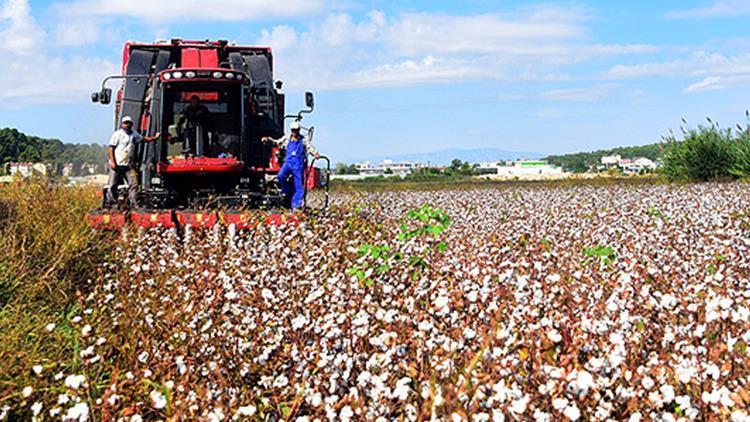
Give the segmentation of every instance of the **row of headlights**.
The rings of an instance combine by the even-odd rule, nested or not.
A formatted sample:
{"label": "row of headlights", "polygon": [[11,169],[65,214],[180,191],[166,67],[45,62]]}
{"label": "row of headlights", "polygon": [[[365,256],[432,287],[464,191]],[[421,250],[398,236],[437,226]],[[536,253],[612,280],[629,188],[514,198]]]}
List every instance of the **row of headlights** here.
{"label": "row of headlights", "polygon": [[[195,71],[173,71],[171,72],[167,72],[163,74],[163,79],[166,80],[185,79],[183,78],[192,79],[198,76]],[[216,79],[239,80],[243,80],[243,75],[239,73],[215,71],[211,75],[212,78]],[[202,77],[209,76],[207,75],[199,75]]]}

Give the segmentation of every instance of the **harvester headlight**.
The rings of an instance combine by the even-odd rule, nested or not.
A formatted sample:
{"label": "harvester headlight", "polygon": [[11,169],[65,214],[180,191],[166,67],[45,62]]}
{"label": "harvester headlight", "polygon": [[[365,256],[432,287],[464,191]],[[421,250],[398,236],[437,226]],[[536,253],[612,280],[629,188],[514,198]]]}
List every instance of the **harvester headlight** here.
{"label": "harvester headlight", "polygon": [[160,177],[152,177],[151,180],[151,184],[156,186],[161,185],[162,181]]}
{"label": "harvester headlight", "polygon": [[186,77],[189,78],[194,78],[196,75],[196,73],[192,71],[187,71],[185,74]]}
{"label": "harvester headlight", "polygon": [[172,76],[171,73],[164,73],[163,78],[164,80],[168,80],[171,79]]}
{"label": "harvester headlight", "polygon": [[216,71],[217,72],[213,72],[212,76],[215,78],[222,78],[223,76],[222,72]]}
{"label": "harvester headlight", "polygon": [[240,74],[237,74],[236,77],[237,80],[242,80],[243,78],[244,77]]}
{"label": "harvester headlight", "polygon": [[227,72],[225,75],[225,78],[228,79],[232,79],[234,78],[234,74],[232,73]]}
{"label": "harvester headlight", "polygon": [[183,77],[183,73],[180,71],[175,71],[177,72],[173,72],[173,74],[172,74],[174,78],[178,79]]}

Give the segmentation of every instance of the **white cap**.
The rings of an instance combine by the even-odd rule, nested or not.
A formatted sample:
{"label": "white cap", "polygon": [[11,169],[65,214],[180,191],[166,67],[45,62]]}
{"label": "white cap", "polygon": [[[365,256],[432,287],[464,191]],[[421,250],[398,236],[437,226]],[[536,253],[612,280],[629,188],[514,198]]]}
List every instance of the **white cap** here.
{"label": "white cap", "polygon": [[129,116],[125,116],[121,118],[121,123],[133,123],[133,119]]}
{"label": "white cap", "polygon": [[301,126],[299,121],[296,120],[293,122],[292,123],[290,127],[290,130],[300,130]]}

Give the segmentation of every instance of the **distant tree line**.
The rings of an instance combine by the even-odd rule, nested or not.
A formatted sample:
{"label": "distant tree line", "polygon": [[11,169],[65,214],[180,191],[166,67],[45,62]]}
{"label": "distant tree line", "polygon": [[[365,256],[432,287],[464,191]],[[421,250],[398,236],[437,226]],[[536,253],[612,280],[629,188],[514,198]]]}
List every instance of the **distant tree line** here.
{"label": "distant tree line", "polygon": [[48,139],[27,135],[13,128],[1,128],[0,133],[0,173],[5,171],[6,164],[12,162],[27,162],[56,164],[63,165],[72,163],[76,173],[80,171],[81,166],[93,164],[98,166],[98,170],[105,170],[107,163],[106,146],[93,144],[78,144],[64,143],[57,139]]}
{"label": "distant tree line", "polygon": [[591,152],[583,152],[570,154],[549,156],[545,159],[551,164],[559,166],[565,170],[577,173],[584,173],[595,167],[601,163],[601,158],[605,156],[619,155],[625,158],[630,158],[643,157],[656,161],[660,159],[664,151],[664,146],[660,143],[655,143],[641,146],[621,147],[604,150],[599,150]]}

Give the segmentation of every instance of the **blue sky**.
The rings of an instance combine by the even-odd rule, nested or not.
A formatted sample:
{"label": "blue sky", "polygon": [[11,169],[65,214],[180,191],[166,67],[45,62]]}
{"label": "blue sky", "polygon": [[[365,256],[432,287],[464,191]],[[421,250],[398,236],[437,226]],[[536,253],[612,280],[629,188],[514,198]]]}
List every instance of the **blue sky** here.
{"label": "blue sky", "polygon": [[91,104],[87,98],[105,76],[117,72],[123,43],[128,40],[148,41],[159,38],[225,38],[241,44],[272,45],[277,55],[277,78],[285,81],[290,110],[300,107],[305,89],[316,92],[317,111],[306,122],[317,126],[317,146],[337,160],[452,148],[496,147],[508,150],[559,153],[655,142],[684,117],[695,126],[709,116],[729,126],[742,121],[750,102],[750,34],[747,29],[750,0],[575,1],[547,2],[473,0],[469,1],[301,0],[184,0],[177,2],[150,0],[66,0],[48,1],[0,0],[0,126],[16,127],[25,132],[75,142],[105,142],[112,127],[112,108]]}

